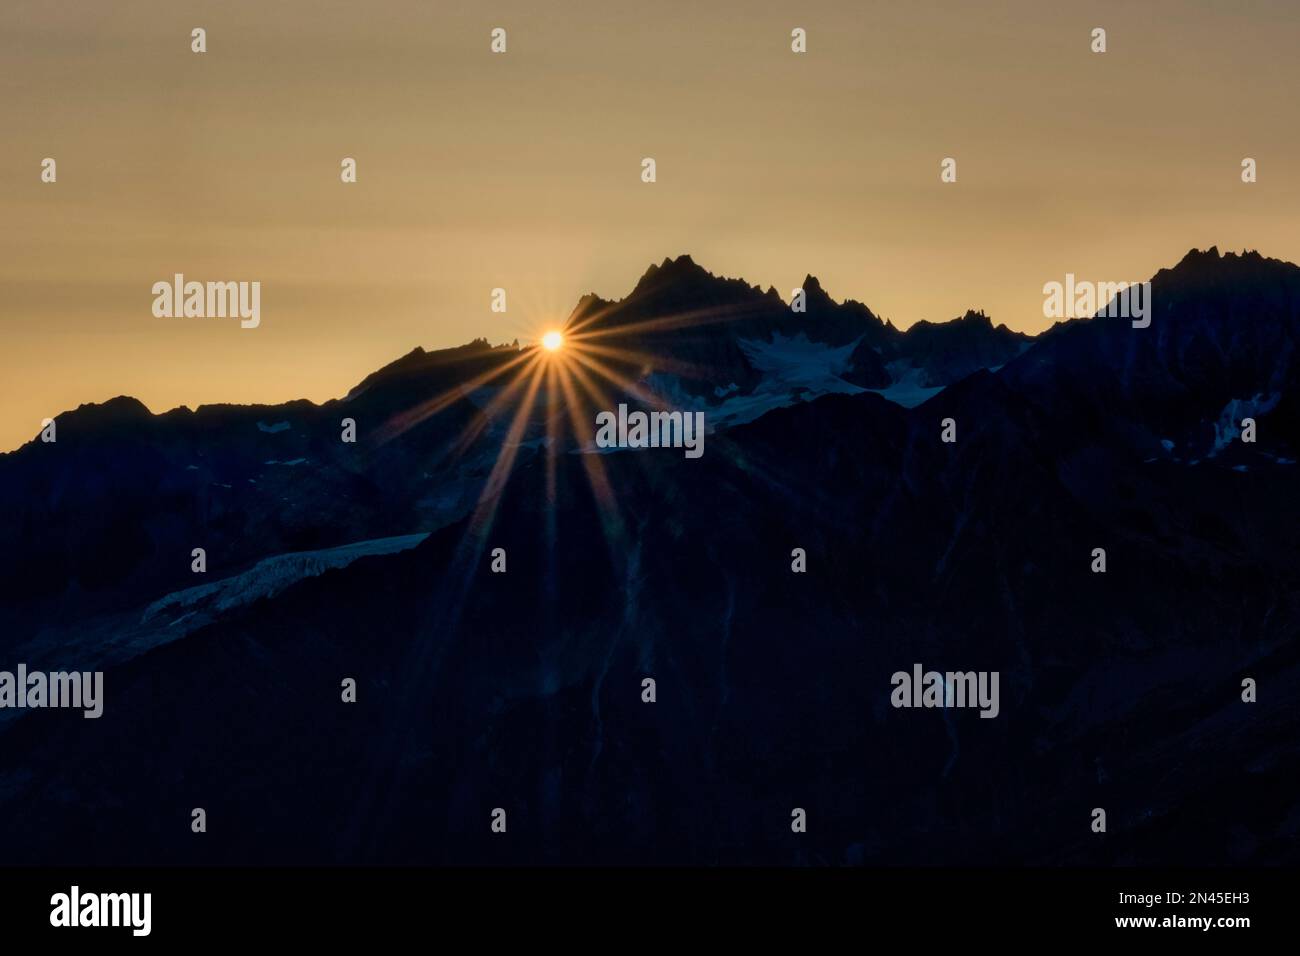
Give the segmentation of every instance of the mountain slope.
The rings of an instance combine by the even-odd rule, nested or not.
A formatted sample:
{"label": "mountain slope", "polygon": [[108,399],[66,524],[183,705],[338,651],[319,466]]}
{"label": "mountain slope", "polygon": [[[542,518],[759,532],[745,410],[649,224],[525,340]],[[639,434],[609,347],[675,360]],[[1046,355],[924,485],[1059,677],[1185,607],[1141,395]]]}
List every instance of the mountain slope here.
{"label": "mountain slope", "polygon": [[[698,461],[670,449],[558,454],[521,453],[499,496],[404,551],[366,556],[230,610],[190,635],[108,668],[104,717],[35,711],[0,728],[0,836],[13,860],[52,862],[300,862],[919,864],[1294,864],[1300,857],[1300,804],[1290,784],[1300,720],[1300,514],[1296,496],[1295,266],[1256,257],[1198,253],[1154,279],[1156,310],[1148,330],[1105,319],[1062,324],[996,371],[976,370],[911,409],[864,390],[793,402],[713,434]],[[891,675],[919,663],[927,669],[998,671],[1000,715],[890,707]],[[1252,445],[1233,436],[1214,456],[1192,458],[1207,420],[1230,396],[1276,394]],[[803,332],[750,327],[738,341],[784,348]],[[217,840],[189,840],[188,811],[204,805]],[[508,837],[489,832],[492,808],[508,810]],[[808,833],[791,833],[792,808],[808,811]],[[1091,832],[1093,807],[1107,809],[1108,833]],[[357,704],[340,701],[342,679],[357,680]],[[1258,682],[1258,703],[1241,701],[1244,677]],[[491,550],[506,550],[508,571],[492,573]],[[753,297],[729,284],[714,304]],[[819,346],[844,349],[853,341],[829,332]],[[792,572],[793,549],[807,552],[807,572]],[[424,374],[419,354],[393,374]],[[656,702],[643,702],[645,678],[656,680]],[[941,440],[944,419],[954,420],[956,442]],[[1097,547],[1106,549],[1107,571],[1094,574]]]}
{"label": "mountain slope", "polygon": [[[196,584],[190,560],[195,547],[207,551],[210,577],[232,577],[273,556],[433,530],[468,513],[495,463],[514,408],[492,404],[516,377],[528,350],[479,342],[431,352],[418,348],[368,376],[337,401],[247,407],[219,405],[154,414],[127,396],[59,415],[57,443],[34,441],[0,458],[0,491],[25,507],[0,514],[0,632],[25,640],[36,632],[78,628],[87,617],[135,612],[163,595]],[[626,298],[613,303],[585,296],[568,322],[589,337],[600,362],[677,405],[707,409],[710,428],[725,428],[816,395],[890,385],[885,363],[916,357],[927,383],[949,383],[984,363],[1003,360],[1002,333],[967,321],[927,327],[925,335],[901,334],[856,302],[836,304],[811,276],[805,281],[808,312],[794,314],[773,289],[763,293],[742,281],[715,277],[684,256],[650,268]],[[520,434],[526,459],[545,438],[547,410],[538,406]],[[345,420],[355,421],[356,443],[341,442]],[[628,391],[613,387],[611,401],[638,399]],[[566,397],[556,396],[554,413],[565,414]],[[866,342],[880,343],[883,353],[862,350]]]}

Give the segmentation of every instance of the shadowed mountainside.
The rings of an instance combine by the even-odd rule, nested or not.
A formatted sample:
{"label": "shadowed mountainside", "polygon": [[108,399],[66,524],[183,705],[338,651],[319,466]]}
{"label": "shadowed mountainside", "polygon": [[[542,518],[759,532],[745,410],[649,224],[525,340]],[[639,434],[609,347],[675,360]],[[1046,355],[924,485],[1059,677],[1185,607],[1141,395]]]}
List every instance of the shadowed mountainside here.
{"label": "shadowed mountainside", "polygon": [[[1211,249],[1155,276],[1151,328],[1103,318],[1059,324],[995,371],[974,370],[912,409],[868,391],[821,395],[710,435],[699,461],[670,448],[586,454],[570,439],[552,459],[540,440],[522,446],[504,491],[471,513],[481,481],[469,480],[466,507],[406,550],[365,555],[245,605],[107,668],[104,717],[41,710],[0,725],[0,837],[14,862],[404,862],[1216,864],[1296,862],[1300,806],[1291,783],[1300,727],[1300,516],[1296,488],[1300,268],[1251,254],[1222,256]],[[1000,715],[890,707],[890,674],[912,667],[1000,672]],[[367,380],[350,398],[401,415],[422,375],[465,375],[457,363],[503,360],[484,345],[451,362],[416,352]],[[335,407],[295,409],[297,442],[337,443]],[[719,296],[704,311],[751,299],[744,283],[712,285],[679,259],[647,274],[644,285],[674,267]],[[727,342],[685,346],[671,361],[743,370]],[[998,356],[966,358],[922,329],[911,354],[948,369]],[[417,427],[455,432],[478,408],[466,399]],[[375,515],[401,514],[405,474],[374,494]],[[106,436],[97,460],[121,466],[145,451]],[[668,293],[649,310],[678,315],[703,295]],[[245,434],[280,414],[230,409]],[[737,338],[794,337],[795,326],[760,326]],[[817,341],[839,348],[856,340],[831,324]],[[189,811],[207,809],[209,834],[189,833]],[[489,832],[492,808],[508,810],[508,835]],[[992,327],[980,316],[953,323],[961,336]],[[76,591],[52,592],[62,613],[76,615]],[[1240,441],[1240,416],[1256,417],[1257,442]],[[808,811],[808,833],[790,832],[791,808]],[[1090,832],[1092,808],[1108,810],[1108,833]],[[339,702],[343,678],[357,679],[358,703]],[[206,455],[235,454],[203,428]],[[1241,702],[1241,679],[1258,681],[1259,703]],[[489,572],[491,549],[507,551],[507,573]],[[791,549],[807,551],[808,572],[791,573]],[[593,489],[591,468],[603,473],[613,500]],[[656,680],[657,702],[642,702],[643,678]],[[1091,572],[1097,547],[1106,548],[1107,573]],[[67,462],[46,475],[76,485]],[[957,441],[941,442],[941,422],[952,418]],[[352,517],[347,534],[383,521]],[[40,526],[28,508],[8,519]],[[345,519],[314,511],[324,529]]]}

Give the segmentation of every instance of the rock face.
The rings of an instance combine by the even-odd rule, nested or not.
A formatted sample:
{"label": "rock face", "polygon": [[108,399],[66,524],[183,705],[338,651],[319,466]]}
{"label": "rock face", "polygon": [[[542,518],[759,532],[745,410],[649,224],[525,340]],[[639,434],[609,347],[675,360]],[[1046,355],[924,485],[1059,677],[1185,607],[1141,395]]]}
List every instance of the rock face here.
{"label": "rock face", "polygon": [[[122,397],[59,415],[56,444],[33,443],[0,458],[0,488],[24,506],[0,512],[0,632],[22,634],[90,612],[132,611],[144,601],[194,584],[187,557],[195,546],[222,557],[214,573],[237,574],[267,556],[432,530],[468,513],[494,463],[510,420],[489,407],[520,367],[521,350],[478,342],[430,353],[418,348],[365,378],[342,399],[317,406],[304,400],[277,406],[207,406],[152,415],[138,400]],[[773,290],[763,293],[740,280],[717,278],[683,256],[650,268],[629,295],[615,303],[584,296],[568,322],[591,338],[597,360],[630,381],[649,381],[670,396],[696,402],[723,426],[832,390],[888,387],[893,380],[883,363],[916,356],[928,384],[945,385],[1019,350],[994,344],[1000,331],[983,343],[978,329],[957,330],[966,320],[928,327],[927,340],[950,339],[970,356],[929,361],[934,345],[912,350],[896,343],[912,341],[856,303],[835,304],[811,276],[804,282],[809,312],[795,315]],[[522,437],[537,441],[545,432],[541,409]],[[356,421],[357,443],[340,442],[343,419]],[[825,361],[832,348],[853,352],[845,361]],[[811,358],[817,374],[804,374]]]}
{"label": "rock face", "polygon": [[980,312],[946,323],[919,322],[904,333],[878,318],[868,307],[856,302],[835,303],[811,274],[803,281],[804,312],[795,312],[774,288],[764,292],[739,280],[716,278],[685,255],[650,268],[628,297],[612,303],[593,296],[582,299],[569,324],[598,335],[600,341],[639,357],[620,366],[632,374],[649,365],[678,376],[687,392],[708,398],[734,385],[742,395],[754,389],[763,377],[749,357],[743,343],[801,338],[834,349],[853,344],[852,356],[842,375],[845,381],[866,388],[887,388],[916,367],[928,386],[945,386],[981,368],[1000,366],[1022,351],[1031,337],[992,325]]}
{"label": "rock face", "polygon": [[[137,611],[195,583],[187,564],[192,540],[242,572],[273,554],[431,530],[415,547],[376,550],[233,606],[179,640],[148,642],[106,667],[102,718],[47,710],[0,722],[0,841],[17,862],[931,863],[1134,864],[1296,863],[1300,807],[1291,782],[1300,711],[1300,507],[1298,503],[1300,270],[1286,262],[1209,251],[1154,276],[1151,327],[1106,318],[1063,323],[1031,343],[978,316],[899,333],[856,304],[837,305],[807,281],[809,312],[793,316],[779,298],[674,259],[650,271],[621,304],[585,299],[573,317],[646,354],[640,373],[667,375],[707,405],[726,384],[759,395],[765,375],[751,343],[812,342],[862,355],[862,383],[911,367],[942,391],[910,409],[851,382],[844,392],[786,404],[711,435],[699,461],[670,448],[585,455],[565,432],[547,449],[543,418],[523,428],[508,482],[481,496],[508,423],[482,410],[498,380],[463,390],[427,418],[418,412],[518,356],[482,343],[446,353],[415,352],[372,376],[339,403],[150,414],[126,399],[62,416],[56,458],[35,444],[1,459],[7,628],[0,649],[33,665],[77,667],[80,649],[141,625]],[[917,665],[999,673],[1000,713],[891,707],[891,675]],[[355,411],[358,422],[384,422],[384,441],[338,447],[338,419]],[[190,838],[189,811],[199,805],[221,839]],[[1256,442],[1240,441],[1240,412],[1254,413]],[[1091,832],[1093,807],[1107,809],[1108,833]],[[495,807],[508,811],[507,835],[490,832]],[[726,314],[712,325],[652,319]],[[807,810],[807,833],[790,831],[794,807]],[[1258,682],[1258,703],[1241,701],[1245,677]],[[509,555],[505,574],[489,570],[494,548]],[[357,703],[341,702],[343,679],[356,679]],[[792,572],[793,549],[806,551],[807,572]],[[944,419],[955,421],[956,442],[939,440]],[[642,701],[643,679],[655,679],[656,701]],[[197,463],[206,490],[185,484]]]}

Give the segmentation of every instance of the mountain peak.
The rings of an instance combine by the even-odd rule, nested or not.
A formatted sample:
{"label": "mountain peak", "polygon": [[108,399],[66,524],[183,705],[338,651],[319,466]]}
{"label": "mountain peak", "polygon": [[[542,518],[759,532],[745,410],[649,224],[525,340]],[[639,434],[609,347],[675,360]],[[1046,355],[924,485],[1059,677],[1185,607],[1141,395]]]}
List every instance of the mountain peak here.
{"label": "mountain peak", "polygon": [[652,308],[680,308],[687,302],[697,306],[746,303],[752,304],[764,296],[760,288],[751,285],[744,280],[717,275],[700,266],[686,253],[673,258],[665,258],[662,263],[648,268],[629,295],[618,303],[628,305],[635,304]]}
{"label": "mountain peak", "polygon": [[153,414],[142,401],[130,396],[120,395],[99,403],[84,403],[71,412],[63,414],[62,418],[77,417],[85,424],[100,426],[114,422],[134,421],[152,418]]}
{"label": "mountain peak", "polygon": [[664,282],[675,281],[689,277],[712,277],[712,274],[697,264],[689,254],[681,254],[675,258],[667,257],[659,264],[652,263],[645,272],[638,284],[638,289],[649,280],[656,282]]}
{"label": "mountain peak", "polygon": [[824,306],[833,306],[835,303],[821,285],[819,279],[809,273],[803,281],[802,286],[805,293],[805,299],[810,304],[814,303]]}
{"label": "mountain peak", "polygon": [[1191,249],[1173,268],[1161,269],[1152,281],[1166,282],[1173,281],[1183,288],[1194,288],[1217,285],[1227,281],[1250,282],[1269,281],[1280,277],[1293,275],[1298,267],[1291,263],[1263,256],[1258,251],[1244,249],[1239,253],[1231,251],[1221,254],[1215,245],[1205,250]]}
{"label": "mountain peak", "polygon": [[1202,251],[1196,248],[1190,249],[1170,271],[1177,272],[1188,270],[1198,270],[1207,266],[1216,264],[1222,259],[1216,245]]}
{"label": "mountain peak", "polygon": [[1243,248],[1240,253],[1231,251],[1220,253],[1216,245],[1203,250],[1191,248],[1177,264],[1167,271],[1175,273],[1186,271],[1198,271],[1225,266],[1256,265],[1266,263],[1272,263],[1282,266],[1295,267],[1290,263],[1266,257],[1256,250]]}
{"label": "mountain peak", "polygon": [[969,324],[979,325],[991,328],[993,327],[991,319],[981,310],[968,310],[958,321]]}

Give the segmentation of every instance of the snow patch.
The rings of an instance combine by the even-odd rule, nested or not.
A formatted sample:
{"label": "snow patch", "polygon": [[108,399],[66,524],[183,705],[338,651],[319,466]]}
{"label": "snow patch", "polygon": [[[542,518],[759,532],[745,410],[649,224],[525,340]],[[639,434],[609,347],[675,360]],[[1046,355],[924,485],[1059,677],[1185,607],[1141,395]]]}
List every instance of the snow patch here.
{"label": "snow patch", "polygon": [[907,408],[918,406],[943,390],[945,386],[932,386],[925,384],[926,371],[922,368],[910,365],[906,360],[887,363],[886,369],[892,380],[890,385],[882,389],[869,389],[890,401]]}
{"label": "snow patch", "polygon": [[1269,396],[1259,393],[1250,399],[1232,399],[1225,407],[1214,424],[1214,435],[1213,444],[1206,457],[1212,458],[1224,451],[1230,442],[1240,435],[1241,419],[1248,417],[1255,417],[1270,411],[1281,401],[1281,392]]}
{"label": "snow patch", "polygon": [[715,426],[730,426],[752,421],[771,410],[832,393],[857,394],[864,390],[839,377],[849,366],[850,358],[858,340],[837,348],[811,341],[802,333],[790,338],[775,332],[771,341],[741,339],[737,341],[749,362],[763,376],[758,385],[749,395],[732,395],[715,408],[706,409],[706,420]]}
{"label": "snow patch", "polygon": [[345,567],[363,556],[397,553],[415,547],[429,536],[426,532],[363,541],[328,549],[281,554],[263,559],[247,571],[229,578],[168,594],[147,607],[141,618],[141,624],[173,625],[190,615],[198,614],[203,617],[194,627],[219,614],[247,605],[260,598],[274,596],[299,580],[320,575],[329,569]]}

